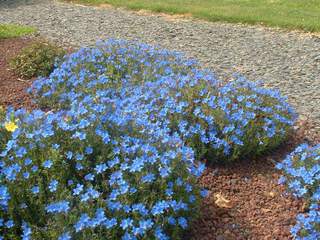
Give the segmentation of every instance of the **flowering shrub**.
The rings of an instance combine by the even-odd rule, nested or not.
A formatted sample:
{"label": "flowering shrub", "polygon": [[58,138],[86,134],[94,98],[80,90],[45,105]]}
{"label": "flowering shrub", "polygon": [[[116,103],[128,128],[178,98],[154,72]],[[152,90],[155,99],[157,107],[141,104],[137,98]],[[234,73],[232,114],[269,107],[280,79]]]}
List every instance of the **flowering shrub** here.
{"label": "flowering shrub", "polygon": [[286,137],[295,119],[295,114],[284,98],[280,96],[279,92],[265,89],[244,79],[229,83],[223,84],[216,80],[213,74],[202,69],[195,61],[187,59],[180,54],[156,48],[148,45],[131,42],[111,40],[99,43],[96,48],[85,48],[69,56],[63,64],[53,72],[49,78],[41,79],[35,82],[31,90],[36,96],[38,103],[53,108],[57,106],[68,109],[71,103],[87,96],[98,96],[103,92],[113,93],[115,98],[122,98],[123,102],[119,109],[134,118],[139,118],[156,125],[160,128],[170,129],[171,133],[177,133],[187,144],[195,150],[197,158],[208,157],[211,161],[232,160],[250,154],[259,154],[264,151],[279,145]]}
{"label": "flowering shrub", "polygon": [[53,44],[43,41],[38,41],[26,47],[15,57],[11,60],[10,65],[13,70],[21,77],[29,79],[33,77],[42,76],[47,76],[53,71],[55,63],[58,63],[62,61],[63,57],[66,53],[65,50]]}
{"label": "flowering shrub", "polygon": [[155,125],[132,120],[115,112],[115,108],[119,105],[118,100],[109,98],[107,92],[102,93],[94,98],[88,95],[81,101],[72,103],[68,111],[43,112],[38,110],[28,113],[23,110],[8,113],[8,117],[14,115],[14,121],[17,126],[1,155],[0,213],[0,233],[4,239],[38,239],[170,239],[179,239],[180,232],[187,227],[190,219],[197,211],[198,202],[205,192],[198,188],[196,183],[204,168],[202,164],[195,164],[192,149],[186,147],[177,135],[169,135],[166,129],[157,129]]}
{"label": "flowering shrub", "polygon": [[301,197],[305,199],[309,207],[306,213],[297,215],[297,224],[293,227],[291,231],[295,238],[300,239],[320,239],[320,144],[312,147],[307,144],[302,144],[295,149],[292,153],[287,156],[283,162],[277,164],[277,168],[284,171],[284,176],[280,178],[280,184],[286,184],[289,190],[298,197]]}
{"label": "flowering shrub", "polygon": [[251,154],[259,154],[266,150],[279,145],[286,137],[295,119],[295,115],[290,107],[278,92],[262,88],[255,84],[242,79],[222,85],[216,82],[210,75],[196,73],[190,77],[177,76],[177,79],[164,77],[158,81],[148,83],[139,87],[129,88],[125,102],[124,111],[134,116],[143,115],[151,122],[161,122],[161,126],[166,127],[179,134],[184,141],[196,151],[198,158],[205,156],[211,161],[232,160]]}
{"label": "flowering shrub", "polygon": [[88,94],[95,95],[98,90],[105,90],[111,87],[120,89],[127,85],[138,85],[146,81],[152,81],[156,80],[162,76],[169,76],[177,73],[182,74],[186,74],[196,67],[196,61],[186,59],[183,55],[177,52],[173,52],[146,44],[128,41],[111,39],[106,41],[100,41],[95,48],[83,48],[78,51],[67,56],[63,64],[51,74],[49,78],[42,78],[34,82],[32,89],[39,104],[50,108],[65,107],[76,99],[80,99]]}

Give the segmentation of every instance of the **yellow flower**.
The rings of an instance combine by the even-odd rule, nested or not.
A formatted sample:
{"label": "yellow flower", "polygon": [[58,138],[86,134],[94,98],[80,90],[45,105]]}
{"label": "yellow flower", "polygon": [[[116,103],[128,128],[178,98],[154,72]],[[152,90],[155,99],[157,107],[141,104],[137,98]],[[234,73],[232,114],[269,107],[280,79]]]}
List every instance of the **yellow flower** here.
{"label": "yellow flower", "polygon": [[6,122],[4,126],[6,130],[10,132],[14,132],[18,127],[15,123],[16,122]]}

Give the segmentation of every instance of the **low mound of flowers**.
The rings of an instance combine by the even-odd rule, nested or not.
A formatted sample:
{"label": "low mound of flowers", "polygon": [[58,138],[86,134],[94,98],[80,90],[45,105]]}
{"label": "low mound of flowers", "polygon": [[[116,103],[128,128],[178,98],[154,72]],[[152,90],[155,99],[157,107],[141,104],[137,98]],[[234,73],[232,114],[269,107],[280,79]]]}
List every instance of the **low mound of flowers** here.
{"label": "low mound of flowers", "polygon": [[202,69],[196,61],[190,60],[178,53],[160,49],[148,45],[119,40],[110,40],[105,42],[101,42],[94,48],[86,48],[70,55],[62,65],[52,73],[49,78],[39,79],[33,86],[31,90],[40,104],[53,108],[57,106],[68,109],[71,103],[87,96],[97,96],[106,91],[113,92],[117,98],[122,98],[126,103],[121,111],[131,112],[134,118],[143,118],[153,122],[161,122],[161,127],[170,128],[172,133],[178,133],[188,146],[193,148],[198,159],[206,157],[212,161],[233,160],[250,154],[256,155],[279,145],[287,136],[296,117],[292,109],[278,91],[265,89],[256,84],[243,79],[224,84],[216,80],[212,73]]}
{"label": "low mound of flowers", "polygon": [[256,155],[279,145],[288,135],[295,119],[295,114],[284,98],[276,91],[265,89],[254,83],[241,78],[235,81],[223,84],[217,82],[208,75],[203,74],[199,75],[195,74],[191,76],[176,76],[164,77],[157,81],[147,83],[136,87],[128,88],[127,93],[123,94],[124,103],[122,111],[134,116],[142,116],[150,122],[161,122],[161,127],[169,128],[173,132],[177,132],[187,145],[194,149],[198,159],[205,157],[211,161],[231,161],[249,155]]}
{"label": "low mound of flowers", "polygon": [[51,74],[49,78],[41,78],[33,84],[32,91],[40,105],[52,108],[63,107],[67,107],[76,99],[84,98],[88,94],[95,95],[98,90],[105,90],[111,87],[120,89],[128,85],[138,85],[144,82],[157,80],[162,76],[168,76],[176,74],[176,73],[186,75],[198,67],[196,61],[185,58],[181,53],[169,51],[158,47],[132,41],[118,40],[109,39],[111,40],[97,42],[96,47],[92,48],[83,48],[65,57],[65,61]]}
{"label": "low mound of flowers", "polygon": [[259,154],[279,145],[287,136],[295,120],[295,113],[278,91],[264,89],[259,85],[240,78],[236,81],[225,83],[218,81],[210,71],[202,69],[196,61],[187,59],[181,54],[143,44],[119,40],[110,40],[98,43],[96,48],[85,48],[65,57],[65,61],[47,78],[37,79],[30,90],[39,105],[50,111],[35,110],[31,112],[8,110],[6,116],[0,119],[0,134],[5,134],[5,140],[0,149],[0,235],[5,239],[120,239],[179,239],[192,218],[196,216],[200,200],[207,193],[198,186],[198,180],[204,169],[204,164],[197,161],[205,157],[212,161],[231,161],[249,154]]}
{"label": "low mound of flowers", "polygon": [[277,164],[277,168],[284,171],[284,175],[280,180],[280,184],[286,184],[288,190],[298,197],[304,198],[308,207],[307,212],[297,215],[297,224],[293,227],[291,231],[295,239],[311,240],[316,239],[320,239],[320,144],[312,147],[307,144],[302,144],[295,149],[292,153],[287,156],[283,162]]}
{"label": "low mound of flowers", "polygon": [[87,96],[84,100],[73,104],[68,111],[43,112],[38,110],[28,113],[23,110],[9,112],[4,124],[13,124],[17,127],[9,129],[12,135],[1,154],[0,215],[0,234],[3,239],[55,239],[63,240],[74,239],[155,239],[178,239],[182,231],[188,227],[188,222],[198,212],[199,200],[206,193],[197,186],[197,180],[204,168],[203,164],[195,164],[193,150],[185,146],[178,136],[168,134],[165,129],[157,129],[152,125],[147,125],[114,113],[113,109],[117,102],[105,96],[98,99]]}

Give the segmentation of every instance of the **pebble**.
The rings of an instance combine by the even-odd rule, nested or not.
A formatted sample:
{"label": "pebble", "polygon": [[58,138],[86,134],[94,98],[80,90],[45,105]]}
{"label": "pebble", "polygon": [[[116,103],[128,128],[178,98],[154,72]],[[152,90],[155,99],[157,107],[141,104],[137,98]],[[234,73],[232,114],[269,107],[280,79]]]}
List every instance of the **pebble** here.
{"label": "pebble", "polygon": [[99,39],[113,38],[132,39],[152,44],[156,44],[169,49],[185,52],[188,56],[198,59],[204,66],[213,70],[216,74],[217,78],[225,80],[232,80],[234,72],[240,74],[251,80],[262,80],[267,88],[279,88],[282,93],[288,97],[290,103],[296,107],[297,111],[303,118],[307,117],[315,124],[314,131],[320,134],[320,40],[319,36],[300,32],[266,28],[259,26],[251,26],[218,22],[212,23],[199,20],[169,18],[154,14],[140,14],[122,9],[93,7],[48,0],[0,0],[0,23],[15,23],[36,26],[41,36],[53,41],[74,46],[85,46],[94,44]]}

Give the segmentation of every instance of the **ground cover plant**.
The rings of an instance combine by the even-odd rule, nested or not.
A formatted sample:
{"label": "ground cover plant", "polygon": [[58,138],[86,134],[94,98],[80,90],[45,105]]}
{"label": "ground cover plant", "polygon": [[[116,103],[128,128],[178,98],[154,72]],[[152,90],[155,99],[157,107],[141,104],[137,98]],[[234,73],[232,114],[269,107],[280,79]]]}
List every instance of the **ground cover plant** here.
{"label": "ground cover plant", "polygon": [[1,155],[2,159],[1,164],[2,171],[1,182],[1,235],[6,239],[19,239],[19,235],[25,239],[116,239],[168,239],[168,236],[178,240],[181,230],[186,228],[191,217],[197,212],[198,202],[202,193],[196,183],[203,170],[203,164],[196,165],[192,149],[185,146],[177,136],[170,136],[164,131],[153,129],[151,125],[146,126],[112,113],[112,101],[106,97],[98,101],[89,96],[85,100],[73,104],[72,110],[47,113],[38,110],[28,113],[23,110],[8,113],[3,125],[13,135]]}
{"label": "ground cover plant", "polygon": [[[32,89],[38,104],[45,107],[56,108],[67,108],[74,99],[81,99],[88,94],[91,95],[96,95],[97,91],[112,88],[122,89],[130,85],[139,85],[149,81],[155,81],[162,76],[169,76],[173,74],[179,74],[186,75],[198,66],[194,60],[186,60],[182,54],[146,44],[121,40],[112,40],[98,42],[96,48],[83,48],[67,57],[60,67],[53,72],[49,78],[42,78],[35,82]],[[70,94],[66,90],[67,88],[71,90]]]}
{"label": "ground cover plant", "polygon": [[242,79],[226,84],[222,84],[198,78],[196,74],[189,77],[177,76],[177,80],[173,77],[165,77],[158,81],[149,83],[129,90],[129,94],[125,94],[126,102],[123,107],[125,112],[134,116],[142,116],[150,122],[158,122],[161,126],[178,133],[185,142],[196,151],[197,159],[206,159],[211,162],[228,162],[248,156],[255,156],[272,149],[280,144],[286,139],[295,119],[295,114],[278,92],[264,89],[252,82]]}
{"label": "ground cover plant", "polygon": [[292,228],[291,232],[296,239],[320,239],[320,144],[313,146],[306,144],[302,144],[295,149],[292,153],[287,156],[283,162],[277,164],[277,168],[284,171],[284,176],[280,179],[280,183],[287,185],[289,191],[298,197],[305,199],[307,206],[306,212],[298,215],[297,218],[297,224]]}
{"label": "ground cover plant", "polygon": [[182,54],[139,43],[119,40],[100,41],[96,47],[82,49],[64,58],[63,62],[47,77],[39,78],[30,89],[36,103],[44,109],[31,111],[7,109],[5,116],[0,117],[0,131],[6,135],[5,143],[0,146],[0,219],[0,235],[7,239],[105,239],[179,239],[197,214],[201,199],[208,193],[199,186],[199,179],[205,167],[199,160],[210,155],[212,160],[220,162],[233,161],[245,155],[253,155],[268,151],[285,140],[296,117],[294,111],[277,91],[265,89],[243,78],[227,83],[218,81],[210,71],[201,68],[196,61],[185,58]]}
{"label": "ground cover plant", "polygon": [[145,9],[157,12],[163,12],[171,14],[186,14],[194,17],[211,21],[223,21],[240,23],[259,24],[263,24],[269,26],[273,26],[294,29],[302,29],[308,31],[320,32],[320,6],[318,0],[301,1],[297,0],[281,0],[275,1],[253,0],[249,1],[245,0],[237,0],[233,1],[227,0],[214,1],[206,0],[180,0],[176,1],[168,0],[159,0],[155,1],[147,0],[133,0],[129,1],[123,0],[68,0],[66,1],[88,4],[111,4],[118,7],[124,7],[136,10]]}
{"label": "ground cover plant", "polygon": [[67,53],[64,49],[53,44],[45,41],[38,41],[33,43],[29,46],[25,47],[19,54],[12,59],[10,66],[20,77],[28,79],[39,76],[48,76],[53,70],[55,65],[59,64],[62,60],[63,56]]}
{"label": "ground cover plant", "polygon": [[31,90],[40,105],[52,108],[57,107],[70,109],[70,103],[78,99],[82,99],[88,95],[98,96],[106,90],[115,89],[116,97],[123,99],[118,109],[134,118],[139,118],[173,132],[177,132],[187,145],[193,148],[196,152],[197,159],[207,157],[214,161],[231,161],[250,154],[257,155],[278,145],[285,140],[295,120],[295,115],[293,110],[279,92],[262,88],[256,84],[240,78],[236,81],[227,84],[217,81],[211,72],[200,68],[196,61],[185,58],[182,54],[160,49],[149,45],[126,41],[111,40],[98,43],[96,48],[83,49],[67,57],[65,62],[48,77],[35,82]]}
{"label": "ground cover plant", "polygon": [[[8,139],[8,134],[4,126],[0,126],[0,151],[2,151]],[[5,118],[6,112],[4,107],[0,106],[0,122],[3,122]]]}
{"label": "ground cover plant", "polygon": [[10,24],[0,24],[0,39],[10,38],[23,36],[35,32],[35,28],[27,26],[23,26]]}

